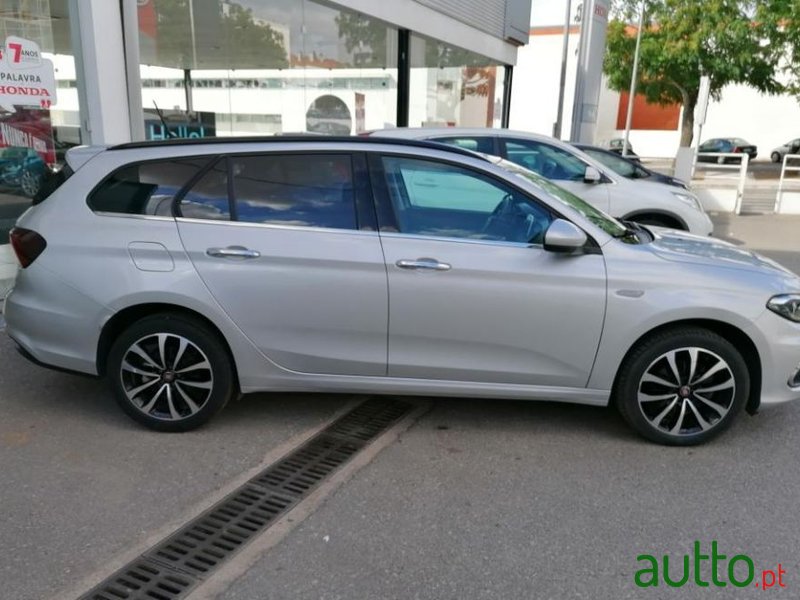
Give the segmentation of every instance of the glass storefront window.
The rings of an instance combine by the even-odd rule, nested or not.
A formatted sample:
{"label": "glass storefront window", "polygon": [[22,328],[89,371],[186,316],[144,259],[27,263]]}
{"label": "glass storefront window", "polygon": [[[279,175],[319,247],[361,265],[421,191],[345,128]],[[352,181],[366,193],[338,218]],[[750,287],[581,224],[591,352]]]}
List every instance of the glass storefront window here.
{"label": "glass storefront window", "polygon": [[349,134],[396,124],[397,75],[397,30],[374,19],[307,0],[147,0],[138,7],[143,107],[145,111],[145,136],[152,140],[170,136],[199,137],[307,132]]}
{"label": "glass storefront window", "polygon": [[8,244],[8,233],[18,217],[31,205],[32,199],[40,189],[46,171],[62,163],[67,149],[81,142],[80,125],[80,111],[72,42],[70,32],[70,16],[66,1],[48,0],[3,0],[0,12],[0,46],[3,52],[2,65],[7,73],[22,73],[8,62],[16,51],[13,47],[5,48],[7,39],[20,51],[19,40],[31,45],[26,49],[38,48],[36,61],[52,63],[55,80],[55,101],[50,97],[30,95],[31,100],[23,104],[4,101],[6,94],[16,94],[20,87],[39,86],[34,79],[32,84],[21,78],[22,83],[6,78],[0,91],[0,299],[4,296],[12,282],[16,269],[16,263]]}
{"label": "glass storefront window", "polygon": [[483,56],[467,50],[412,34],[410,41],[410,62],[411,66],[409,126],[499,127],[501,122],[503,89],[504,67]]}

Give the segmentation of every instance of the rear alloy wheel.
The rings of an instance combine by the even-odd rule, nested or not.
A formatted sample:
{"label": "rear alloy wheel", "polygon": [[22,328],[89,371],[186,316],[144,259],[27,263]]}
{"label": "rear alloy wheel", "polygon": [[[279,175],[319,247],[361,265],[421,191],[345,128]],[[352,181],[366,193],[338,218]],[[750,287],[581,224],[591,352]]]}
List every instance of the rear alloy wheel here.
{"label": "rear alloy wheel", "polygon": [[771,160],[773,163],[777,163],[781,162],[781,157],[780,153],[774,151],[771,155]]}
{"label": "rear alloy wheel", "polygon": [[120,406],[129,416],[146,426],[161,431],[188,431],[205,423],[225,405],[233,393],[233,369],[229,355],[215,334],[199,321],[176,315],[158,315],[140,320],[127,329],[112,346],[108,364],[108,375]]}
{"label": "rear alloy wheel", "polygon": [[746,403],[750,386],[749,374],[744,360],[731,343],[715,333],[700,329],[679,329],[663,333],[646,340],[635,350],[622,367],[617,389],[617,404],[623,417],[638,433],[655,442],[670,445],[693,445],[705,442],[719,434],[730,425]]}

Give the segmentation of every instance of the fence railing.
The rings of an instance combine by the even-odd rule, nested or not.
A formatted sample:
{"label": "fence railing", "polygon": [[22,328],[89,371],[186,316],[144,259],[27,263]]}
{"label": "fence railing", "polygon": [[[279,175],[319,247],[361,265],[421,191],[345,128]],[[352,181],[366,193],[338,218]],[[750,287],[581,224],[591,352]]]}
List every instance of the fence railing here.
{"label": "fence railing", "polygon": [[[696,169],[717,171],[722,170],[738,171],[738,178],[736,198],[734,208],[734,213],[738,215],[741,211],[749,162],[749,155],[745,153],[698,153],[694,167]],[[709,162],[701,161],[700,158],[716,158],[715,162]],[[728,164],[728,159],[739,160],[738,164]]]}
{"label": "fence railing", "polygon": [[[787,173],[800,173],[800,154],[788,154],[784,156],[781,171],[774,210],[776,214],[780,213],[783,195],[786,185],[786,177]],[[800,184],[800,180],[789,182],[791,183]],[[789,165],[790,161],[794,161],[795,165],[791,166]],[[800,188],[796,191],[800,192]]]}

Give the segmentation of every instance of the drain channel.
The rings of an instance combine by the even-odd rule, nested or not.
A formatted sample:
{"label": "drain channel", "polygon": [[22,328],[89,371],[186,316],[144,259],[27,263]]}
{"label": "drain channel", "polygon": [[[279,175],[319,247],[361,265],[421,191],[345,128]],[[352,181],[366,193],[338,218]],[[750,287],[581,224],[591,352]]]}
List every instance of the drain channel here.
{"label": "drain channel", "polygon": [[83,595],[78,600],[175,600],[183,598],[250,541],[272,525],[376,437],[412,411],[413,404],[390,398],[370,398],[338,419],[304,444],[264,470],[202,514]]}

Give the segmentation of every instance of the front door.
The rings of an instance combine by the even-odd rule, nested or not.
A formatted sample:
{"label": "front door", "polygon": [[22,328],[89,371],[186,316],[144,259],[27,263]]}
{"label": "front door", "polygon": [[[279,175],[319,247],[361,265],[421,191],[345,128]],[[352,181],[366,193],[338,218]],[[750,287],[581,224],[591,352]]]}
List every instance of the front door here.
{"label": "front door", "polygon": [[387,263],[390,296],[389,375],[396,377],[465,381],[582,387],[586,386],[600,338],[605,308],[605,267],[602,255],[560,256],[543,250],[544,232],[554,217],[549,209],[506,183],[462,166],[412,157],[386,156],[377,160],[373,173],[383,170],[377,189],[379,201],[389,204],[395,223],[382,224],[381,238]]}
{"label": "front door", "polygon": [[388,307],[387,278],[378,233],[359,229],[356,205],[359,186],[354,186],[354,167],[361,155],[339,154],[263,154],[223,158],[192,187],[179,203],[178,227],[184,246],[204,282],[224,310],[265,356],[284,368],[299,372],[354,375],[385,375]]}

